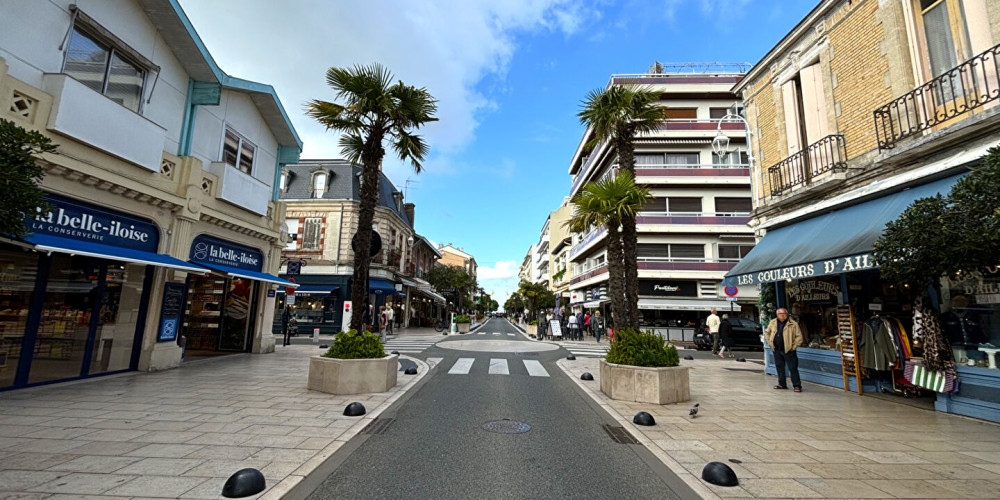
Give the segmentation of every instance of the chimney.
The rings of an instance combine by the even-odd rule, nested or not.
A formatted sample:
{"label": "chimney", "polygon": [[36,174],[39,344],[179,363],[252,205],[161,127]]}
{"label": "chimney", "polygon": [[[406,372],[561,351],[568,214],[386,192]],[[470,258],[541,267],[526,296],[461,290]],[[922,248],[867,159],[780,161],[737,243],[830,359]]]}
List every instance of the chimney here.
{"label": "chimney", "polygon": [[415,203],[405,203],[403,206],[410,225],[412,230],[414,227],[414,213]]}

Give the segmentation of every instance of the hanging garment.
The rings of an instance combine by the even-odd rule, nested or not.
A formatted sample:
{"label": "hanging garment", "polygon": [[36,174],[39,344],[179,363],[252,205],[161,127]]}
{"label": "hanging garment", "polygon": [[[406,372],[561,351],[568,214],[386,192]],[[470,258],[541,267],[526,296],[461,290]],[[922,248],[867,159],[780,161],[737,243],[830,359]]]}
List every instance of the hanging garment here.
{"label": "hanging garment", "polygon": [[897,354],[895,345],[887,323],[877,316],[863,323],[861,338],[858,343],[861,350],[861,359],[864,368],[882,371],[890,370],[897,361]]}
{"label": "hanging garment", "polygon": [[926,315],[923,310],[924,309],[922,297],[918,297],[915,302],[913,309],[913,328],[912,337],[915,342],[921,340],[926,331],[926,327],[925,323],[926,319]]}
{"label": "hanging garment", "polygon": [[899,319],[893,317],[892,321],[894,322],[896,330],[900,338],[900,342],[903,350],[901,356],[905,359],[913,358],[912,344],[902,323]]}
{"label": "hanging garment", "polygon": [[924,347],[924,367],[932,371],[941,371],[945,369],[947,363],[953,360],[951,348],[946,340],[938,319],[933,310],[929,309],[924,309],[922,319],[923,331],[922,335]]}

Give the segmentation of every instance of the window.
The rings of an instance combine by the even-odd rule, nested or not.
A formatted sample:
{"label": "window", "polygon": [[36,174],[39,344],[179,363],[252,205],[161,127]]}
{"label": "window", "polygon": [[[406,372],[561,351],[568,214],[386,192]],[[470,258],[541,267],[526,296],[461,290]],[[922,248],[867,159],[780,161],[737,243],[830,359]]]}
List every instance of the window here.
{"label": "window", "polygon": [[718,255],[719,259],[736,260],[744,258],[752,249],[755,246],[751,244],[741,245],[730,245],[718,244]]}
{"label": "window", "polygon": [[731,152],[721,156],[717,154],[713,153],[712,160],[713,165],[749,165],[748,153],[744,152]]}
{"label": "window", "polygon": [[715,211],[718,213],[749,213],[752,209],[752,203],[751,198],[741,198],[715,197]]}
{"label": "window", "polygon": [[650,165],[662,165],[664,162],[664,155],[661,153],[652,154],[646,153],[641,154],[635,154],[635,166]]}
{"label": "window", "polygon": [[820,64],[816,62],[804,68],[791,79],[781,86],[784,117],[788,150],[789,156],[805,149],[809,145],[814,143],[830,134],[827,119],[826,102],[823,88]]}
{"label": "window", "polygon": [[223,148],[223,162],[249,175],[252,175],[256,146],[251,143],[227,126],[225,132],[225,136]]}
{"label": "window", "polygon": [[667,153],[665,156],[667,165],[698,165],[700,162],[700,154],[696,153]]}
{"label": "window", "polygon": [[664,258],[669,257],[669,252],[668,245],[664,244],[641,244],[637,244],[637,256],[641,258],[645,257],[648,258]]}
{"label": "window", "polygon": [[670,244],[669,247],[670,258],[683,258],[687,259],[694,258],[703,259],[705,255],[705,247],[701,244]]}
{"label": "window", "polygon": [[74,27],[69,40],[64,63],[63,71],[86,86],[102,94],[132,111],[139,112],[146,71],[138,65],[128,60],[115,49],[100,42],[96,38],[78,27]]}
{"label": "window", "polygon": [[654,198],[646,203],[642,209],[642,211],[659,212],[667,212],[667,198]]}
{"label": "window", "polygon": [[312,181],[312,198],[322,198],[327,189],[328,181],[328,173],[320,171],[313,174]]}
{"label": "window", "polygon": [[288,181],[289,173],[286,171],[282,171],[280,177],[279,188],[282,192],[287,191],[288,185]]}
{"label": "window", "polygon": [[702,212],[702,199],[695,197],[670,197],[668,200],[668,211],[672,213],[681,212],[698,213]]}
{"label": "window", "polygon": [[711,119],[715,119],[717,120],[725,117],[729,112],[731,108],[716,108],[714,107],[709,109],[709,115]]}
{"label": "window", "polygon": [[302,249],[318,249],[320,245],[322,218],[305,218],[302,243]]}
{"label": "window", "polygon": [[666,108],[666,115],[667,119],[697,119],[697,108]]}
{"label": "window", "polygon": [[288,230],[289,236],[288,240],[286,244],[285,250],[296,250],[296,240],[298,239],[299,219],[297,218],[287,218],[286,223]]}

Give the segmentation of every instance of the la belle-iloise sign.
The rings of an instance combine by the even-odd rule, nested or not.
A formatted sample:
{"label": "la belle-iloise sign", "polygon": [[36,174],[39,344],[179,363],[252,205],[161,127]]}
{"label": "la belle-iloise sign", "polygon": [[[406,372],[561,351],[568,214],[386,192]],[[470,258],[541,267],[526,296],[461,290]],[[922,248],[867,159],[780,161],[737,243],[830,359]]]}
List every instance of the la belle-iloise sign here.
{"label": "la belle-iloise sign", "polygon": [[879,267],[870,253],[856,255],[808,263],[745,274],[735,276],[736,284],[742,286],[786,280],[798,280],[812,277],[874,269]]}
{"label": "la belle-iloise sign", "polygon": [[43,199],[52,209],[46,212],[39,211],[34,218],[25,218],[25,225],[28,232],[55,236],[156,253],[159,235],[156,226],[147,220],[87,203],[47,193]]}

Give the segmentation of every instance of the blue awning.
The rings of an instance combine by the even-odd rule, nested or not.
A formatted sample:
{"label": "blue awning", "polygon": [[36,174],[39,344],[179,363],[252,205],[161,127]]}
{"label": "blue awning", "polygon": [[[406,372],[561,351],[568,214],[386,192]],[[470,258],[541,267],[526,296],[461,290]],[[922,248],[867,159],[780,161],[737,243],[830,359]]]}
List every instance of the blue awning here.
{"label": "blue awning", "polygon": [[960,174],[929,183],[768,231],[760,241],[725,277],[722,285],[752,285],[789,279],[799,279],[878,268],[871,255],[874,242],[880,237],[887,223],[897,219],[914,200],[946,193],[965,174]]}
{"label": "blue awning", "polygon": [[201,265],[212,270],[226,273],[233,276],[272,283],[287,287],[297,288],[299,285],[270,274],[214,264],[198,263]]}
{"label": "blue awning", "polygon": [[197,265],[166,255],[119,247],[43,234],[30,234],[24,240],[34,245],[34,249],[40,251],[65,253],[79,255],[171,268],[196,273],[205,274],[208,270]]}
{"label": "blue awning", "polygon": [[339,287],[335,285],[311,284],[301,284],[295,291],[295,295],[321,295],[328,294],[339,289]]}
{"label": "blue awning", "polygon": [[369,279],[369,290],[378,294],[382,293],[389,294],[396,294],[397,292],[394,284],[388,281],[379,279]]}

